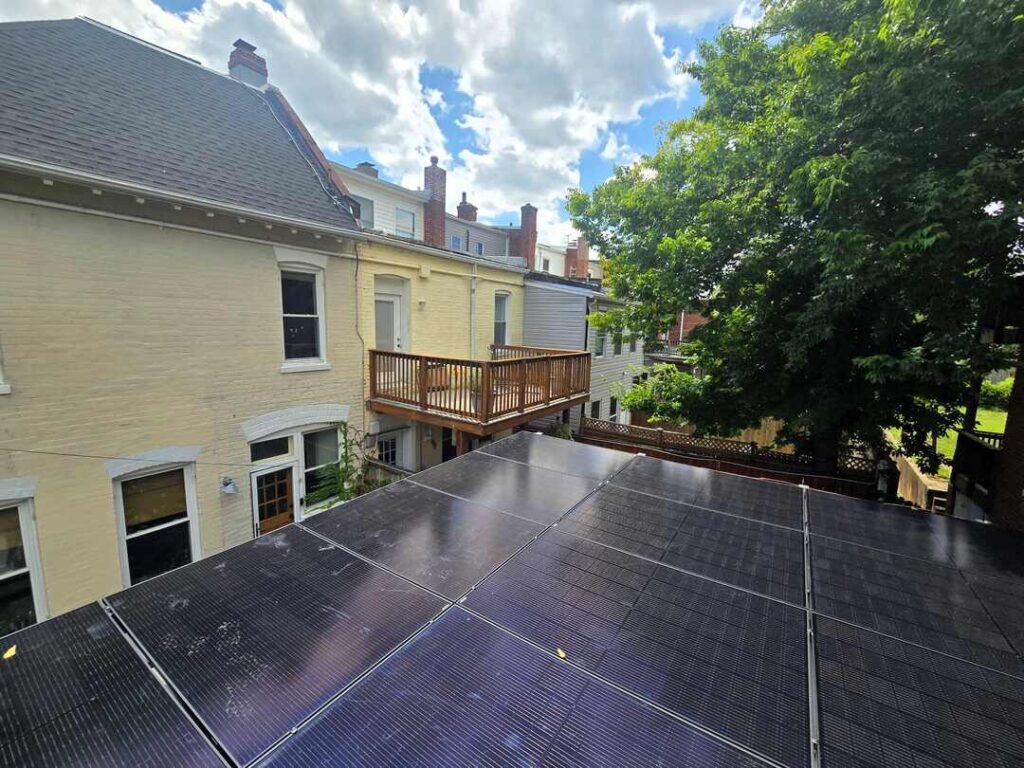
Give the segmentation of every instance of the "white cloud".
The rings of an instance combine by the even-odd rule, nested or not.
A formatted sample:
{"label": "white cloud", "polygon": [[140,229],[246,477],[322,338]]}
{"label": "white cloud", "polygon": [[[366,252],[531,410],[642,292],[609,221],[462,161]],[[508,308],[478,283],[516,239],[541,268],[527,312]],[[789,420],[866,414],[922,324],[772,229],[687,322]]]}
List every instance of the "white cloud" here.
{"label": "white cloud", "polygon": [[737,7],[732,19],[732,24],[737,27],[748,28],[752,28],[760,22],[764,14],[759,0],[741,0],[740,5]]}
{"label": "white cloud", "polygon": [[[748,18],[750,0],[685,0],[649,0],[642,2],[551,3],[546,0],[285,0],[279,9],[265,0],[205,0],[199,8],[182,15],[167,13],[150,0],[3,0],[0,19],[53,18],[84,14],[157,44],[196,58],[223,72],[232,42],[239,36],[251,41],[268,61],[271,81],[280,87],[328,153],[363,147],[388,175],[414,187],[422,186],[422,169],[431,154],[449,168],[449,200],[466,190],[484,218],[504,224],[526,201],[538,206],[542,239],[561,242],[568,230],[559,210],[567,188],[578,185],[581,153],[602,148],[616,162],[633,162],[636,153],[615,132],[615,126],[638,119],[642,108],[660,99],[682,99],[692,83],[676,69],[685,56],[678,50],[667,50],[661,31],[673,23],[690,29],[715,19]],[[472,137],[472,146],[450,146],[434,115],[451,110],[443,92],[420,83],[421,66],[451,69],[471,108],[458,122]]]}

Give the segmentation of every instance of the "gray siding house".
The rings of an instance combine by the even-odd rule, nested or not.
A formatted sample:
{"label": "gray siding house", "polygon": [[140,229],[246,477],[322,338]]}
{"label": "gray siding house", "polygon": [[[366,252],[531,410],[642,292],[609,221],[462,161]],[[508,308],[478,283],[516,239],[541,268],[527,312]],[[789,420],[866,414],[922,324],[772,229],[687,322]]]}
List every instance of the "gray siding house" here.
{"label": "gray siding house", "polygon": [[[641,341],[617,344],[609,335],[590,326],[587,314],[614,308],[618,302],[601,292],[573,280],[531,271],[526,277],[523,338],[524,345],[566,349],[587,349],[592,353],[591,400],[585,407],[573,409],[568,415],[568,421],[574,432],[579,430],[581,415],[628,423],[629,415],[618,403],[622,391],[628,389],[637,373],[636,368],[643,365],[643,350]],[[536,426],[545,426],[555,421],[556,416],[537,421]],[[556,419],[564,420],[564,414]]]}

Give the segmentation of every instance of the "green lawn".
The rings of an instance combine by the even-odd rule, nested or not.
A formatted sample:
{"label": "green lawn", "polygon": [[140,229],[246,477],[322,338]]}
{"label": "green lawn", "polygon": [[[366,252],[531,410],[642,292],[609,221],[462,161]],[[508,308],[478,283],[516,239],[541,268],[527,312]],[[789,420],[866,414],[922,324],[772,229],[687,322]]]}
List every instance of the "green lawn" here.
{"label": "green lawn", "polygon": [[[1004,433],[1007,413],[1003,411],[984,409],[979,409],[977,429],[984,432]],[[957,436],[956,430],[951,430],[937,441],[937,449],[940,454],[951,460],[955,451]],[[948,478],[950,473],[950,467],[942,464],[937,473],[939,477]]]}

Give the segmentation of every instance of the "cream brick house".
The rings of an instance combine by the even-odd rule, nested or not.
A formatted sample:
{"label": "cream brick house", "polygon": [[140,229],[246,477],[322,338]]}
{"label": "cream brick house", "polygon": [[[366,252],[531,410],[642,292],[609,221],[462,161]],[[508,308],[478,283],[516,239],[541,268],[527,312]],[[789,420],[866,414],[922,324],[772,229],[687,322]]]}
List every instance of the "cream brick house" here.
{"label": "cream brick house", "polygon": [[[424,204],[424,241],[367,230],[356,217],[359,206],[281,94],[266,82],[266,64],[248,43],[237,41],[227,76],[88,20],[0,24],[0,434],[0,633],[51,616],[313,513],[303,503],[321,468],[338,458],[340,423],[373,442],[390,420],[405,423],[409,444],[403,463],[415,468],[442,460],[441,432],[447,428],[458,451],[468,448],[468,437],[508,429],[561,396],[518,372],[562,369],[509,345],[521,344],[525,269],[452,252],[427,238],[430,215],[443,232],[443,189]],[[465,371],[488,370],[487,423],[474,414],[438,411],[443,374],[444,397],[470,397]],[[377,343],[394,352],[399,330],[402,348],[419,354],[402,375],[371,378]],[[415,384],[414,364],[429,377],[429,394],[415,407],[391,401],[394,386]],[[381,337],[379,298],[390,295],[402,303],[388,340]],[[494,341],[515,360],[488,363]]]}

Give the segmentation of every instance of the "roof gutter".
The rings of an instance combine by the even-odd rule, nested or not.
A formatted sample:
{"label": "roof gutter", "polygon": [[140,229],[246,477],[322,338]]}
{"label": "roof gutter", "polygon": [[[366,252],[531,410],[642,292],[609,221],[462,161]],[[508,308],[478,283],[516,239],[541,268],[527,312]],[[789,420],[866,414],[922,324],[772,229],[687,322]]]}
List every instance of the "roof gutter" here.
{"label": "roof gutter", "polygon": [[[85,186],[101,188],[116,192],[200,208],[230,216],[256,219],[296,229],[301,229],[334,237],[400,247],[426,254],[474,265],[482,264],[478,260],[462,257],[455,253],[409,241],[397,241],[389,237],[289,216],[284,216],[246,207],[135,183],[38,161],[30,160],[0,153],[0,168],[20,173],[33,175]],[[525,275],[527,269],[496,263],[483,264],[494,269]]]}

